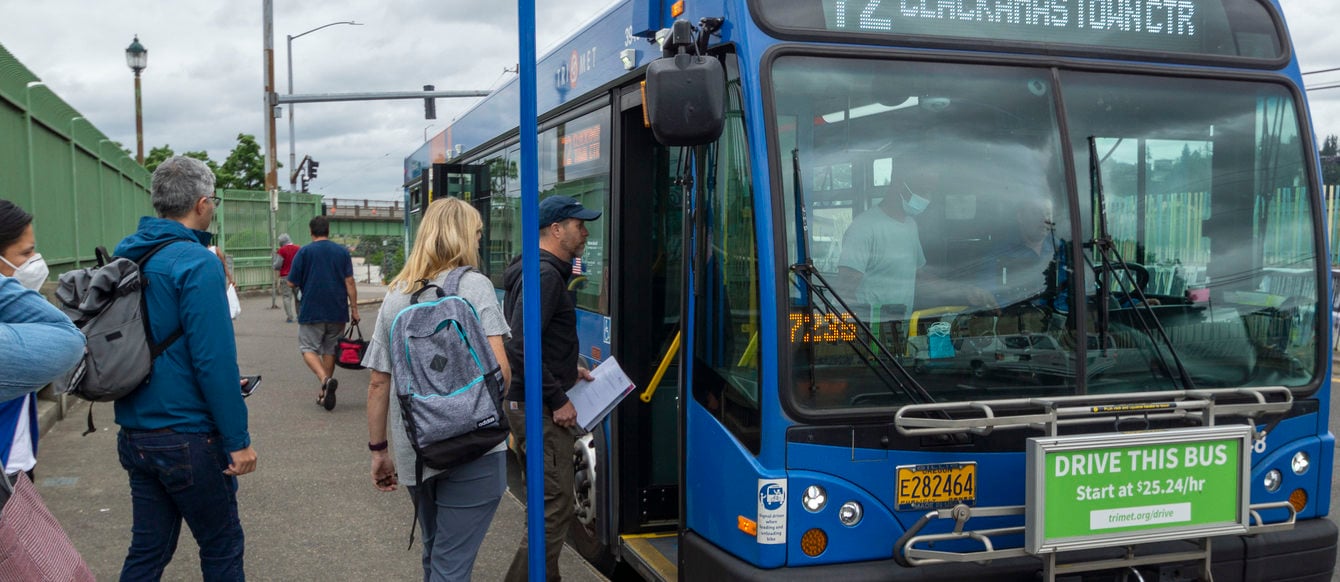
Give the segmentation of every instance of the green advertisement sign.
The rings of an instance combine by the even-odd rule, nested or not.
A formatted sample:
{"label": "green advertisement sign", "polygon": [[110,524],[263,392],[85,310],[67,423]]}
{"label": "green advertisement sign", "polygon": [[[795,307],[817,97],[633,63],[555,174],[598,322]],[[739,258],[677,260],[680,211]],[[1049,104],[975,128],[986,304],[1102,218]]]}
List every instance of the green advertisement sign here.
{"label": "green advertisement sign", "polygon": [[1246,425],[1124,434],[1085,435],[1029,439],[1028,521],[1025,544],[1033,553],[1075,549],[1246,531],[1246,476],[1250,429]]}

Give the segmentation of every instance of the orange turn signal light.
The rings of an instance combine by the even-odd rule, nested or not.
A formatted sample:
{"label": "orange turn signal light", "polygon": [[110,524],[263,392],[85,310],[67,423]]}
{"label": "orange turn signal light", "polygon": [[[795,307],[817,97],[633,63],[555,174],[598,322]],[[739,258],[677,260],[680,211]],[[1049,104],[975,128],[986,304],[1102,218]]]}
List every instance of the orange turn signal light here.
{"label": "orange turn signal light", "polygon": [[1296,512],[1302,512],[1308,501],[1308,496],[1306,491],[1302,489],[1296,489],[1289,496],[1288,500]]}
{"label": "orange turn signal light", "polygon": [[757,524],[754,520],[741,516],[737,516],[738,525],[737,526],[739,530],[751,536],[757,536]]}
{"label": "orange turn signal light", "polygon": [[679,17],[684,13],[685,9],[684,0],[678,0],[672,5],[671,9],[671,13],[672,17]]}
{"label": "orange turn signal light", "polygon": [[801,549],[807,556],[814,557],[823,553],[826,549],[828,541],[826,533],[822,529],[815,528],[809,530],[804,533],[801,539]]}

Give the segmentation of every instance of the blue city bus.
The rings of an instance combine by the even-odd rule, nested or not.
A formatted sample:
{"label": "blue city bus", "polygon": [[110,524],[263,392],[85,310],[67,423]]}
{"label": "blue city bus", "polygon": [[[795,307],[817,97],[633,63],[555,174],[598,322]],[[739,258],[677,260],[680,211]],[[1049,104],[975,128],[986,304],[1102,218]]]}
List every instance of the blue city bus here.
{"label": "blue city bus", "polygon": [[[1111,579],[1126,575],[1176,580],[1329,580],[1335,562],[1337,530],[1328,516],[1335,437],[1328,431],[1331,332],[1317,150],[1295,54],[1277,0],[683,0],[629,0],[613,5],[539,60],[539,196],[569,195],[602,212],[573,276],[582,359],[592,367],[613,357],[639,387],[574,449],[576,509],[569,544],[602,570],[629,566],[648,579],[735,580]],[[406,230],[411,238],[425,204],[444,195],[467,199],[486,217],[482,263],[501,293],[504,266],[521,251],[518,84],[514,79],[474,106],[405,160]]]}

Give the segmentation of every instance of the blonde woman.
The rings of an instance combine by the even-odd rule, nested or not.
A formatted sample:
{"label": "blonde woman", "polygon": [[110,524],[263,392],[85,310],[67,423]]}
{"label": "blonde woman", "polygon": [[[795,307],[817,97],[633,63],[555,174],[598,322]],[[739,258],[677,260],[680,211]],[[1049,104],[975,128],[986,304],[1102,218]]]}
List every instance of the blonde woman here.
{"label": "blonde woman", "polygon": [[[459,266],[479,267],[479,246],[483,225],[479,212],[467,203],[454,197],[433,201],[425,211],[417,237],[403,269],[394,279],[379,311],[375,329],[363,364],[372,371],[367,404],[372,481],[380,491],[394,491],[399,483],[407,486],[415,503],[423,540],[422,558],[425,582],[469,580],[475,558],[506,486],[505,441],[480,458],[444,473],[424,466],[423,483],[414,483],[415,453],[407,437],[399,403],[393,394],[390,330],[397,314],[411,304],[411,295],[420,288],[424,279],[441,286],[448,272]],[[504,386],[510,381],[510,371],[503,345],[510,331],[489,279],[475,270],[460,278],[458,294],[468,300],[477,311],[494,354],[501,366]],[[406,476],[397,476],[397,467],[406,469]]]}

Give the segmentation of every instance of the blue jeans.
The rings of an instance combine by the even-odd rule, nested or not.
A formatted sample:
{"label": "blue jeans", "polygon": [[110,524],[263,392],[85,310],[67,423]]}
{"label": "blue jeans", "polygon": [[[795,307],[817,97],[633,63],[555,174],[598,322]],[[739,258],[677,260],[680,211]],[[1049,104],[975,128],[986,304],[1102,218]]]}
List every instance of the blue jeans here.
{"label": "blue jeans", "polygon": [[243,566],[244,538],[236,504],[237,477],[223,475],[231,459],[216,434],[135,431],[124,429],[118,434],[118,451],[121,464],[128,471],[133,503],[132,541],[121,573],[121,581],[159,580],[175,551],[183,519],[190,528],[200,549],[201,570],[205,581],[245,581]]}
{"label": "blue jeans", "polygon": [[415,498],[423,545],[422,559],[425,582],[469,582],[477,554],[506,487],[506,453],[501,451],[486,455],[433,478],[425,486],[409,486],[410,495]]}

